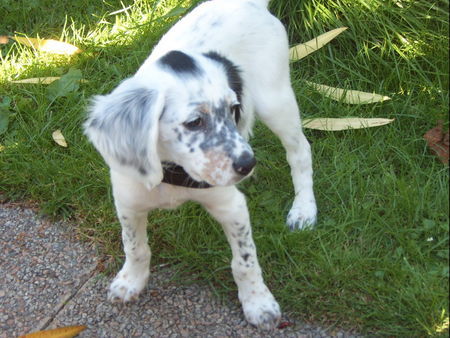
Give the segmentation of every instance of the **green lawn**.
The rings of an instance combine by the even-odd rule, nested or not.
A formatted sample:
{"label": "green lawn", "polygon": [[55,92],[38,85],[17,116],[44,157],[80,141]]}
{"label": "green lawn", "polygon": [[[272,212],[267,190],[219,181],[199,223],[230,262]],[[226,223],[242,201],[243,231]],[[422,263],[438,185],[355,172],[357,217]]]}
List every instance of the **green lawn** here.
{"label": "green lawn", "polygon": [[[304,131],[312,144],[315,173],[315,188],[319,211],[318,226],[313,230],[291,233],[283,225],[293,197],[288,167],[281,144],[263,125],[257,124],[252,142],[259,162],[255,175],[240,186],[247,196],[260,260],[266,279],[285,311],[294,313],[299,319],[357,329],[363,333],[394,336],[448,335],[449,215],[449,171],[427,148],[422,136],[440,120],[448,127],[448,32],[448,1],[371,0],[272,0],[271,9],[285,24],[292,44],[303,42],[334,28],[345,26],[350,28],[324,48],[292,65],[292,76],[299,103],[305,117],[395,117],[395,122],[384,127],[338,132]],[[93,94],[106,93],[135,71],[159,38],[194,1],[160,0],[64,1],[55,6],[51,0],[5,0],[1,3],[0,35],[25,34],[30,37],[61,39],[82,48],[84,53],[69,57],[50,55],[11,42],[0,46],[0,127],[0,186],[0,191],[11,200],[38,202],[45,214],[73,219],[83,237],[101,244],[104,254],[112,256],[118,267],[122,259],[120,228],[114,214],[107,168],[81,132],[88,100]],[[206,281],[219,293],[235,301],[235,288],[229,267],[231,254],[220,227],[197,205],[190,203],[175,211],[157,211],[151,214],[149,232],[155,262],[168,262],[179,268],[185,281]],[[344,88],[361,90],[391,96],[391,101],[369,105],[349,105],[327,99],[305,85],[304,80]],[[87,82],[56,95],[49,85],[11,84],[12,80],[65,74],[75,68]],[[64,149],[53,142],[51,135],[56,128],[61,130],[70,146]]]}

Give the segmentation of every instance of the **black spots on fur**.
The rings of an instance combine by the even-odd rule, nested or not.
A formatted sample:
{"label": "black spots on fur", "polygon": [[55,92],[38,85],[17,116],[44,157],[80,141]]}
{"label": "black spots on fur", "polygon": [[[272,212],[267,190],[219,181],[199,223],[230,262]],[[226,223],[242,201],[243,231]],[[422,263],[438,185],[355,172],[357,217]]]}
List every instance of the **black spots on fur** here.
{"label": "black spots on fur", "polygon": [[174,128],[173,130],[177,136],[177,140],[180,142],[182,142],[183,138],[183,134],[182,133],[178,128]]}
{"label": "black spots on fur", "polygon": [[222,26],[223,23],[221,22],[223,21],[217,20],[215,22],[214,20],[211,24],[212,29],[213,28],[217,28],[221,26]]}
{"label": "black spots on fur", "polygon": [[238,243],[238,245],[240,249],[245,248],[252,248],[252,244],[248,243],[246,240],[239,240]]}
{"label": "black spots on fur", "polygon": [[224,101],[223,101],[213,108],[214,114],[204,114],[205,127],[203,130],[205,135],[204,139],[200,144],[200,148],[204,151],[211,149],[217,149],[219,148],[229,156],[232,157],[239,141],[240,136],[232,119],[230,119],[230,106]]}
{"label": "black spots on fur", "polygon": [[240,227],[238,229],[238,236],[242,237],[246,231],[247,229],[247,234],[245,235],[246,237],[249,232],[248,227],[245,225],[241,225],[240,223],[236,222],[235,225],[236,227]]}
{"label": "black spots on fur", "polygon": [[147,175],[147,170],[145,168],[141,167],[140,166],[138,170],[140,174],[144,176]]}
{"label": "black spots on fur", "polygon": [[92,128],[96,129],[98,128],[100,123],[98,119],[96,118],[92,118],[90,121],[89,126]]}
{"label": "black spots on fur", "polygon": [[250,255],[249,253],[248,253],[246,253],[241,256],[246,263],[248,259],[249,259]]}
{"label": "black spots on fur", "polygon": [[[233,62],[214,51],[211,51],[203,55],[221,64],[225,70],[230,88],[234,91],[236,95],[239,102],[243,102],[242,101],[243,81],[240,75],[240,71],[239,67],[234,64]],[[239,121],[240,115],[240,110],[236,108],[236,115],[235,117],[236,121]]]}
{"label": "black spots on fur", "polygon": [[201,72],[200,68],[197,65],[194,59],[190,56],[180,51],[175,50],[168,53],[162,57],[159,61],[161,64],[169,68],[176,73],[183,74],[195,75]]}

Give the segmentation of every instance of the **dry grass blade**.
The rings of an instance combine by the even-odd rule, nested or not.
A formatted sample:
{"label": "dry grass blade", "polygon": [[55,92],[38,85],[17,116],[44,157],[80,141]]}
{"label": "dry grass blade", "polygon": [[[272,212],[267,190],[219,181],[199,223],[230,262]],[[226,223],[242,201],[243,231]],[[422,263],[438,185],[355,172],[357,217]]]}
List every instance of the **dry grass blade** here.
{"label": "dry grass blade", "polygon": [[46,52],[54,54],[71,55],[83,52],[81,49],[68,43],[50,39],[41,39],[15,36],[11,38],[17,42],[26,46],[32,47],[37,50]]}
{"label": "dry grass blade", "polygon": [[376,118],[313,118],[309,119],[303,119],[303,127],[309,129],[321,130],[326,131],[338,131],[352,129],[361,129],[380,126],[388,124],[394,121],[396,119]]}
{"label": "dry grass blade", "polygon": [[11,81],[11,83],[20,84],[49,84],[61,78],[59,77],[40,77],[38,78],[30,78],[26,79],[18,80]]}
{"label": "dry grass blade", "polygon": [[[31,78],[19,80],[10,81],[10,83],[19,84],[50,84],[57,80],[61,79],[61,77],[57,76],[59,77],[45,77]],[[88,81],[89,80],[82,79],[78,81],[81,83],[87,83]]]}
{"label": "dry grass blade", "polygon": [[61,131],[61,130],[58,129],[52,133],[52,137],[55,142],[59,145],[63,147],[67,147],[68,146],[66,141]]}
{"label": "dry grass blade", "polygon": [[74,337],[87,328],[83,325],[80,326],[72,326],[60,328],[49,330],[41,331],[24,335],[19,337],[20,338],[70,338]]}
{"label": "dry grass blade", "polygon": [[392,99],[390,97],[377,94],[373,93],[364,92],[355,90],[350,90],[339,88],[313,83],[314,82],[304,81],[309,85],[322,94],[334,100],[350,104],[368,104],[377,102],[381,102]]}
{"label": "dry grass blade", "polygon": [[299,60],[303,58],[321,48],[328,43],[337,36],[347,29],[349,27],[341,27],[322,34],[315,38],[305,43],[297,45],[291,48],[290,49],[290,60],[293,61]]}

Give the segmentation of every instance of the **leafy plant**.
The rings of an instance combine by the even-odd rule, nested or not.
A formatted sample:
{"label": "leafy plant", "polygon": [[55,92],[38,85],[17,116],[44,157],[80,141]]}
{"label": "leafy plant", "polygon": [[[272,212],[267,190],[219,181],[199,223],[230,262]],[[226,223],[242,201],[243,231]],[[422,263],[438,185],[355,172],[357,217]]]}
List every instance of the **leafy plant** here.
{"label": "leafy plant", "polygon": [[0,135],[6,132],[8,128],[10,118],[11,114],[10,106],[11,102],[11,98],[5,96],[0,103]]}

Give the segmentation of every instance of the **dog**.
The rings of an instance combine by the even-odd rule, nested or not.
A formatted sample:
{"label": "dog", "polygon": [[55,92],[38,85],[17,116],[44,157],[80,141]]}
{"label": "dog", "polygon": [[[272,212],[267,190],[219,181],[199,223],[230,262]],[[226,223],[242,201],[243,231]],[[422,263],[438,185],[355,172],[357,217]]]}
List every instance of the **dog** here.
{"label": "dog", "polygon": [[148,282],[151,253],[148,243],[146,230],[148,211],[157,208],[174,208],[189,200],[198,202],[221,224],[232,250],[232,273],[238,288],[238,294],[246,320],[262,330],[274,329],[281,318],[280,307],[264,282],[257,256],[245,196],[234,186],[253,172],[256,161],[248,140],[256,116],[280,138],[286,151],[296,195],[287,218],[287,225],[292,229],[300,229],[315,224],[317,211],[313,190],[311,153],[309,144],[302,131],[298,105],[290,81],[288,42],[285,27],[267,10],[269,0],[210,0],[199,5],[170,29],[162,38],[134,76],[123,81],[109,95],[97,96],[93,99],[84,127],[85,133],[109,166],[116,210],[121,224],[125,262],[110,286],[108,298],[113,301],[127,302],[136,299]]}

